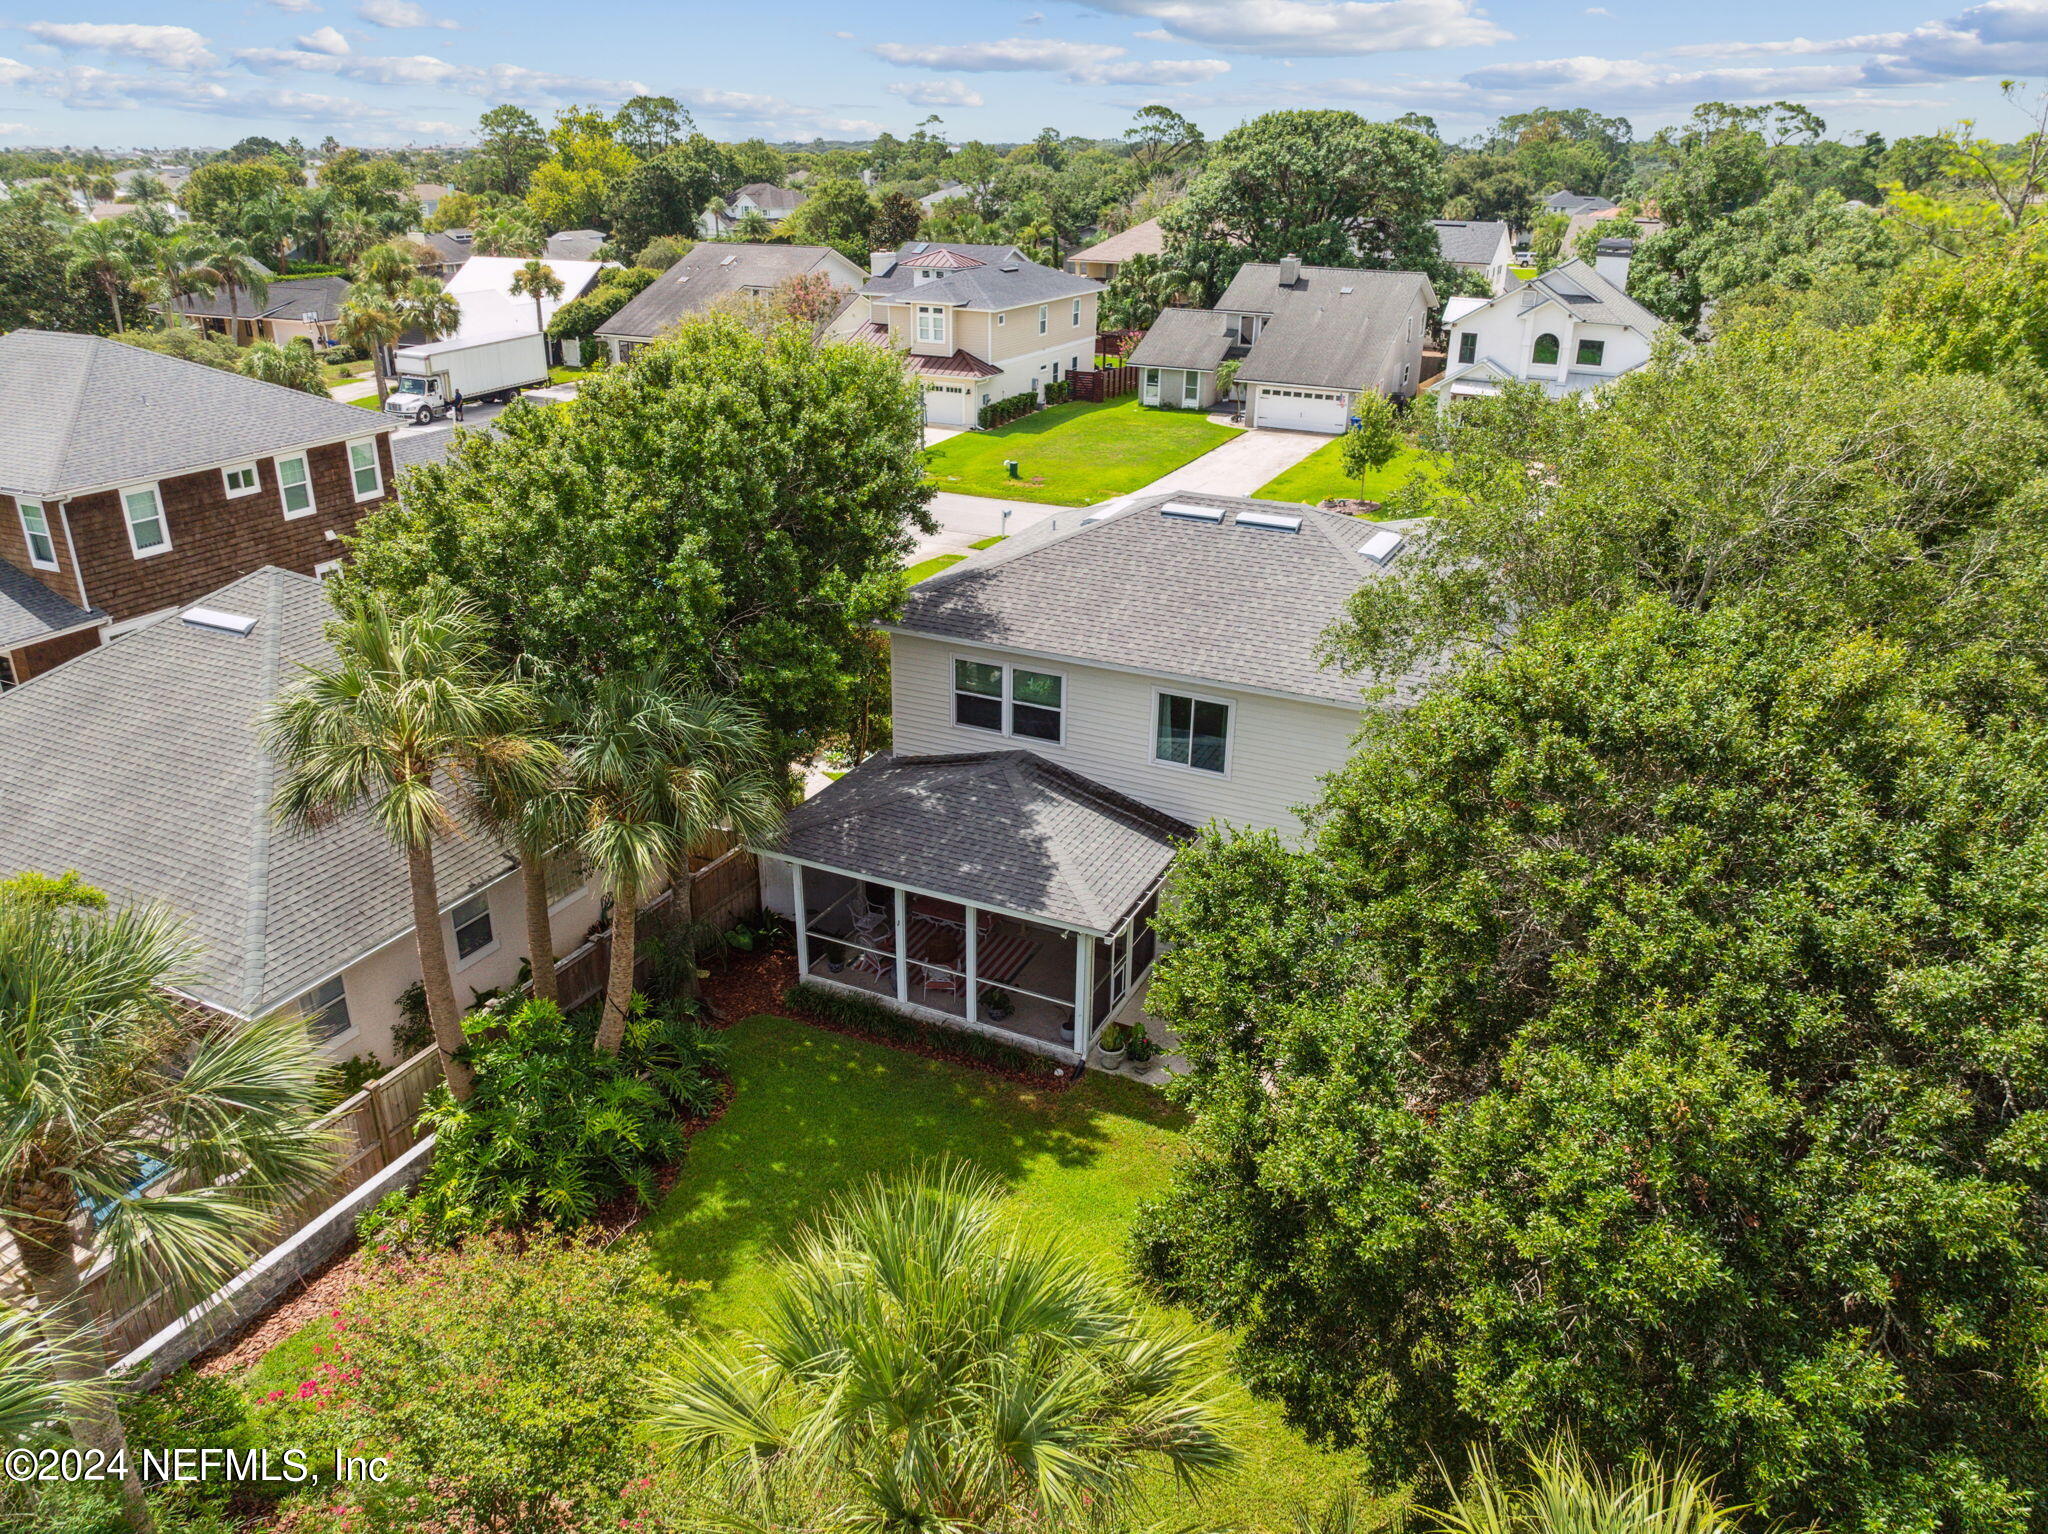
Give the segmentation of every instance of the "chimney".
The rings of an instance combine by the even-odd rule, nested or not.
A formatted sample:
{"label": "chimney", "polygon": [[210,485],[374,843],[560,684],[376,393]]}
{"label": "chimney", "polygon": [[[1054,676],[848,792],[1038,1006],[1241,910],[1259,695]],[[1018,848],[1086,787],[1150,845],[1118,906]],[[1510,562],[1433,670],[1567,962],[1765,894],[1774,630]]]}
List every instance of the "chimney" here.
{"label": "chimney", "polygon": [[1596,271],[1625,292],[1636,242],[1626,238],[1606,238],[1596,244],[1594,266]]}
{"label": "chimney", "polygon": [[1278,281],[1282,287],[1292,287],[1299,281],[1301,272],[1301,259],[1296,255],[1289,255],[1282,258],[1278,264]]}
{"label": "chimney", "polygon": [[870,275],[877,276],[885,275],[894,263],[896,253],[892,250],[870,252]]}

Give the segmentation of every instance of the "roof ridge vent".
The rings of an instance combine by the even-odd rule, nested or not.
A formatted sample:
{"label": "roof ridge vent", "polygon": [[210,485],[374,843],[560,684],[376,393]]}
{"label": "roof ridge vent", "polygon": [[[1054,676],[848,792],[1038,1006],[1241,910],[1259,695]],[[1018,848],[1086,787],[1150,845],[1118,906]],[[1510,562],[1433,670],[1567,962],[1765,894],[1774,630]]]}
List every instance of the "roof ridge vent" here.
{"label": "roof ridge vent", "polygon": [[1168,502],[1160,507],[1160,514],[1165,517],[1216,524],[1221,524],[1225,514],[1222,508],[1185,502]]}
{"label": "roof ridge vent", "polygon": [[1360,554],[1382,566],[1386,566],[1407,542],[1405,535],[1390,529],[1382,528],[1374,532],[1358,550]]}
{"label": "roof ridge vent", "polygon": [[202,606],[195,606],[185,610],[180,616],[182,621],[187,625],[245,637],[253,630],[257,621],[255,617]]}

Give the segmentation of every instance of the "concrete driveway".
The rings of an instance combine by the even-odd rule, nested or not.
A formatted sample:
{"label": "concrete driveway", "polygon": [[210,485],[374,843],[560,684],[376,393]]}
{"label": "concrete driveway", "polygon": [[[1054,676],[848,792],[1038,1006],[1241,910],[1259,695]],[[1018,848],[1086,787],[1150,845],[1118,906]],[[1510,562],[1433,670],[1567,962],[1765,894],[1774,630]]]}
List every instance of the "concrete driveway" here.
{"label": "concrete driveway", "polygon": [[934,496],[929,507],[941,530],[936,535],[921,540],[909,559],[912,564],[941,553],[970,553],[973,543],[997,535],[1012,535],[1047,518],[1076,508],[969,495],[941,491]]}
{"label": "concrete driveway", "polygon": [[1252,428],[1131,494],[1141,496],[1170,492],[1194,492],[1247,497],[1333,440],[1331,436],[1315,433]]}

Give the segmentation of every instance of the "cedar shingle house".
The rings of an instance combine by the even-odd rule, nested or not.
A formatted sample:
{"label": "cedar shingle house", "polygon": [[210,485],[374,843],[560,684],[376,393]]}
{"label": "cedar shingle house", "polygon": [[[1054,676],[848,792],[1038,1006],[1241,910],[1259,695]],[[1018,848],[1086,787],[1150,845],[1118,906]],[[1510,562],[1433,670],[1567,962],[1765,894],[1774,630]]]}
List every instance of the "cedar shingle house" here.
{"label": "cedar shingle house", "polygon": [[78,633],[94,613],[118,628],[186,602],[266,564],[315,576],[339,564],[342,538],[389,495],[393,471],[387,422],[358,408],[98,337],[24,330],[0,338],[0,561],[67,604],[45,620],[47,641]]}

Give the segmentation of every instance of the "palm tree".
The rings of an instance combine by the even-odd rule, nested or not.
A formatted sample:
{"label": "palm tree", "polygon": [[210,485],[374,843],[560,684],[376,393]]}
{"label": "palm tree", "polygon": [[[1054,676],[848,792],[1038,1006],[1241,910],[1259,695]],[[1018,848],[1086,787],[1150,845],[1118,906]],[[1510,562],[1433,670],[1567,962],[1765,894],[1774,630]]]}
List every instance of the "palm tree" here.
{"label": "palm tree", "polygon": [[176,325],[182,317],[180,302],[188,296],[212,292],[217,282],[210,265],[208,241],[194,231],[184,230],[154,241],[145,249],[146,269],[138,285],[160,310],[165,327]]}
{"label": "palm tree", "polygon": [[[333,1146],[314,1114],[319,1062],[301,1019],[288,1012],[234,1027],[171,994],[188,972],[194,952],[167,916],[147,909],[115,912],[10,899],[0,903],[0,1214],[17,1250],[73,1436],[80,1446],[113,1455],[124,1448],[123,1424],[102,1384],[109,1345],[84,1293],[73,1227],[93,1209],[99,1244],[131,1278],[197,1296],[243,1266],[268,1232],[270,1212],[299,1195],[331,1166]],[[138,1530],[151,1527],[139,1482],[131,1472],[124,1487],[129,1519]],[[140,1173],[167,1167],[166,1192],[141,1192]]]}
{"label": "palm tree", "polygon": [[543,300],[557,298],[565,291],[565,284],[548,265],[537,259],[530,259],[514,272],[510,289],[512,296],[531,295],[534,304],[537,331],[545,335],[546,327],[542,311]]}
{"label": "palm tree", "polygon": [[82,225],[71,233],[68,241],[70,255],[66,265],[66,276],[75,281],[89,281],[97,283],[106,296],[119,334],[125,331],[121,299],[135,278],[133,232],[116,219]]}
{"label": "palm tree", "polygon": [[544,778],[553,754],[534,734],[540,701],[526,681],[504,675],[489,655],[480,614],[468,604],[429,591],[409,612],[397,613],[367,594],[348,599],[328,631],[337,655],[331,668],[307,667],[301,680],[272,706],[266,724],[266,740],[283,767],[271,809],[281,824],[312,829],[364,807],[406,856],[421,981],[445,1074],[457,1099],[470,1095],[470,1069],[455,1057],[465,1043],[443,936],[435,863],[435,844],[463,832],[463,810],[475,808],[485,775],[502,780],[528,770]]}
{"label": "palm tree", "polygon": [[351,297],[341,308],[335,328],[336,336],[346,344],[362,350],[371,361],[380,411],[388,398],[385,359],[386,348],[396,344],[405,331],[405,318],[398,309],[371,291]]}
{"label": "palm tree", "polygon": [[[538,1001],[559,1002],[559,989],[547,885],[549,861],[566,850],[572,852],[575,832],[575,797],[562,770],[567,762],[551,742],[544,773],[521,770],[507,775],[487,770],[479,782],[478,804],[487,821],[513,850],[520,866],[532,996]],[[558,696],[544,703],[546,725],[559,728],[574,716]]]}
{"label": "palm tree", "polygon": [[758,1329],[718,1349],[693,1343],[678,1371],[653,1378],[652,1437],[674,1455],[724,1468],[742,1505],[794,1486],[818,1487],[843,1500],[829,1523],[893,1530],[1094,1526],[1134,1493],[1141,1473],[1158,1466],[1189,1487],[1236,1458],[1221,1429],[1202,1338],[1185,1324],[1147,1325],[1113,1283],[1053,1244],[1015,1232],[993,1180],[953,1166],[922,1180],[867,1183],[773,1263],[773,1291]]}
{"label": "palm tree", "polygon": [[441,339],[455,332],[461,326],[462,312],[460,301],[433,277],[420,275],[410,278],[396,296],[398,310],[410,330],[420,331],[429,341]]}
{"label": "palm tree", "polygon": [[305,338],[298,337],[282,344],[266,340],[257,340],[242,351],[236,362],[236,370],[246,376],[325,398],[332,396],[323,375],[319,358]]}
{"label": "palm tree", "polygon": [[1599,1529],[1610,1534],[1738,1534],[1748,1507],[1729,1505],[1716,1499],[1711,1482],[1691,1460],[1668,1464],[1645,1452],[1624,1468],[1612,1472],[1595,1463],[1568,1437],[1528,1452],[1523,1477],[1511,1482],[1488,1451],[1470,1450],[1468,1475],[1447,1508],[1422,1510],[1422,1525],[1428,1534],[1572,1534]]}
{"label": "palm tree", "polygon": [[239,301],[245,290],[259,310],[268,297],[270,270],[257,260],[250,242],[242,238],[219,238],[214,241],[206,255],[204,264],[213,277],[215,287],[226,287],[230,309],[229,338],[240,346],[239,321]]}
{"label": "palm tree", "polygon": [[420,271],[414,248],[392,241],[384,241],[369,246],[358,254],[353,263],[352,275],[355,285],[386,298],[396,297]]}
{"label": "palm tree", "polygon": [[757,715],[736,702],[692,690],[658,673],[609,673],[583,699],[563,736],[579,851],[602,878],[611,900],[612,942],[605,1004],[595,1044],[606,1053],[617,1053],[631,1012],[638,908],[678,867],[677,898],[682,931],[690,931],[688,854],[721,828],[749,841],[769,831],[780,816],[784,795]]}

